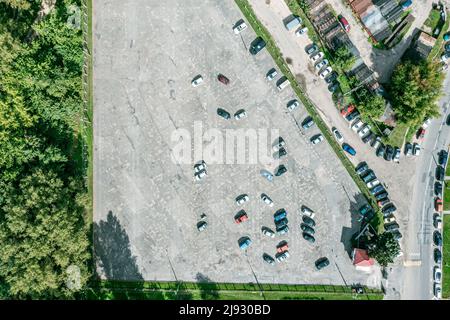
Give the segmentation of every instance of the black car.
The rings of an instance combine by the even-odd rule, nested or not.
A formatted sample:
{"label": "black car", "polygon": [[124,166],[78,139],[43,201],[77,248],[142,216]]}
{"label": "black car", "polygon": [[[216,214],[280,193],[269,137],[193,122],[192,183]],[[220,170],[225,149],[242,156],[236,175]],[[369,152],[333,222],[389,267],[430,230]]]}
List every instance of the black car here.
{"label": "black car", "polygon": [[282,157],[287,155],[287,152],[285,148],[281,147],[278,151],[273,154],[275,155],[273,155],[275,159],[278,159]]}
{"label": "black car", "polygon": [[394,154],[394,148],[392,146],[388,145],[386,147],[385,160],[390,161],[392,161]]}
{"label": "black car", "polygon": [[355,169],[357,174],[360,175],[361,175],[369,169],[369,168],[366,162],[361,162]]}
{"label": "black car", "polygon": [[445,165],[447,161],[448,156],[448,152],[444,150],[441,150],[439,154],[439,164],[443,166],[445,166]]}
{"label": "black car", "polygon": [[433,240],[435,245],[437,246],[441,246],[442,244],[442,237],[440,232],[436,230],[435,232],[434,230],[433,236]]}
{"label": "black car", "polygon": [[384,198],[378,201],[379,208],[380,206],[381,208],[388,204],[389,202],[390,204],[390,199],[387,197]]}
{"label": "black car", "polygon": [[249,50],[252,55],[255,55],[260,51],[266,46],[266,42],[260,37],[257,37],[251,44],[250,49],[251,50]]}
{"label": "black car", "polygon": [[369,134],[362,138],[363,143],[367,143],[367,142],[371,141],[372,138],[373,140],[374,134],[371,132],[369,132]]}
{"label": "black car", "polygon": [[376,178],[376,176],[374,172],[372,171],[374,170],[367,170],[362,177],[363,181],[366,183]]}
{"label": "black car", "polygon": [[385,230],[387,231],[391,231],[398,230],[400,226],[395,222],[392,223],[388,224],[387,223],[384,227]]}
{"label": "black car", "polygon": [[274,265],[275,263],[275,259],[269,255],[265,253],[263,255],[263,260],[267,263],[271,265]]}
{"label": "black car", "polygon": [[311,227],[303,223],[300,226],[301,230],[312,235],[315,234],[315,230]]}
{"label": "black car", "polygon": [[395,212],[396,210],[396,208],[394,204],[389,204],[391,205],[387,205],[381,210],[384,216],[386,217],[391,214]]}
{"label": "black car", "polygon": [[311,55],[320,49],[318,47],[316,44],[312,44],[310,45],[305,48],[305,52],[309,55]]}
{"label": "black car", "polygon": [[442,260],[442,254],[440,250],[441,249],[435,248],[434,251],[434,259],[435,263],[440,264]]}
{"label": "black car", "polygon": [[276,226],[277,230],[281,228],[282,227],[283,227],[288,224],[288,220],[287,218],[283,218],[283,219],[276,221],[274,221]]}
{"label": "black car", "polygon": [[387,192],[383,192],[375,195],[376,200],[378,200],[378,201],[387,197],[388,197],[388,193]]}
{"label": "black car", "polygon": [[286,234],[289,230],[288,225],[286,225],[282,227],[276,229],[277,234],[280,235]]}
{"label": "black car", "polygon": [[217,110],[217,114],[227,120],[231,118],[231,117],[230,113],[225,110],[221,108],[218,108]]}
{"label": "black car", "polygon": [[445,173],[445,169],[441,166],[437,166],[436,169],[436,179],[439,181],[443,181],[444,179]]}
{"label": "black car", "polygon": [[372,195],[376,195],[378,193],[385,191],[384,187],[382,185],[378,185],[374,187],[375,188],[370,189],[370,191]]}
{"label": "black car", "polygon": [[442,191],[443,187],[442,188],[442,183],[438,181],[436,181],[435,184],[435,189],[434,187],[435,195],[440,196],[442,195]]}
{"label": "black car", "polygon": [[329,84],[333,83],[338,78],[338,74],[337,73],[333,71],[329,76],[325,78],[325,81]]}
{"label": "black car", "polygon": [[304,215],[303,214],[302,219],[304,224],[310,227],[314,227],[316,224],[314,220]]}
{"label": "black car", "polygon": [[329,265],[330,262],[329,261],[326,257],[325,257],[318,259],[315,263],[315,265],[318,271],[319,270],[320,270],[325,267]]}
{"label": "black car", "polygon": [[302,235],[304,239],[311,243],[314,243],[315,242],[315,238],[311,235],[305,232],[303,232]]}
{"label": "black car", "polygon": [[334,93],[340,86],[339,82],[335,81],[329,85],[328,88],[329,92]]}
{"label": "black car", "polygon": [[400,240],[402,237],[402,235],[399,230],[395,230],[391,232],[393,236],[396,241]]}
{"label": "black car", "polygon": [[349,122],[353,120],[358,116],[360,115],[359,111],[355,110],[349,114],[344,118]]}
{"label": "black car", "polygon": [[446,120],[446,124],[450,126],[450,115],[448,115]]}
{"label": "black car", "polygon": [[379,157],[383,157],[385,153],[385,146],[382,144],[380,144],[380,145],[376,151],[376,156]]}
{"label": "black car", "polygon": [[284,165],[280,165],[275,171],[275,176],[280,176],[284,174],[286,171],[287,173],[287,169]]}

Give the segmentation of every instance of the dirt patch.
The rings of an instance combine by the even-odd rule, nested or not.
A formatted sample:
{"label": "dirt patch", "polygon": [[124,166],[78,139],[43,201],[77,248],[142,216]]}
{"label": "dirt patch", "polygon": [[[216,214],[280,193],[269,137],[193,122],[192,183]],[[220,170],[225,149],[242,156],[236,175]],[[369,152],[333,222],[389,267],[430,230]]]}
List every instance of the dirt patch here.
{"label": "dirt patch", "polygon": [[285,59],[287,64],[292,65],[293,61],[290,57],[286,57],[286,59]]}
{"label": "dirt patch", "polygon": [[306,89],[306,80],[304,75],[302,74],[295,74],[295,78],[297,82],[300,86],[301,87],[305,89]]}

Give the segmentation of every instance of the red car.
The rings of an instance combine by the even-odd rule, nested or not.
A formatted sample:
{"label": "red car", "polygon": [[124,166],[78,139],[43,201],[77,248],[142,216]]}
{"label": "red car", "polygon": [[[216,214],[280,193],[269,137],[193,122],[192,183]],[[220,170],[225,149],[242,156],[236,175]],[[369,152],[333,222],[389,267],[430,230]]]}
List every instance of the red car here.
{"label": "red car", "polygon": [[288,250],[289,248],[287,243],[284,243],[282,244],[277,247],[277,251],[278,253],[282,253]]}
{"label": "red car", "polygon": [[349,114],[355,110],[355,106],[352,104],[351,104],[346,107],[342,109],[341,108],[341,112],[340,110],[342,116],[345,117]]}
{"label": "red car", "polygon": [[350,26],[348,22],[344,17],[340,15],[339,18],[339,22],[340,20],[341,25],[346,32],[349,32],[350,30]]}
{"label": "red car", "polygon": [[235,216],[235,222],[238,224],[248,220],[248,215],[243,211],[239,213],[237,214],[239,215]]}
{"label": "red car", "polygon": [[435,201],[435,210],[438,212],[442,212],[443,208],[443,202],[441,198],[437,197]]}
{"label": "red car", "polygon": [[424,128],[420,128],[417,133],[417,138],[419,139],[423,139],[426,131]]}
{"label": "red car", "polygon": [[228,85],[230,81],[227,77],[221,74],[218,75],[218,80],[223,83],[223,84]]}

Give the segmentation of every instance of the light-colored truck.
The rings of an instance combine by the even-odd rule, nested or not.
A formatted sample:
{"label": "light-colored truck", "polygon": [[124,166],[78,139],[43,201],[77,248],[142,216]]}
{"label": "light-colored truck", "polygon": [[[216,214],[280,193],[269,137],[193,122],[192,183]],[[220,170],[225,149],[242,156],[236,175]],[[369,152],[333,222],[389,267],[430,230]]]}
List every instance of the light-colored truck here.
{"label": "light-colored truck", "polygon": [[285,26],[288,31],[292,30],[300,25],[302,21],[300,17],[293,16],[293,17],[285,22]]}

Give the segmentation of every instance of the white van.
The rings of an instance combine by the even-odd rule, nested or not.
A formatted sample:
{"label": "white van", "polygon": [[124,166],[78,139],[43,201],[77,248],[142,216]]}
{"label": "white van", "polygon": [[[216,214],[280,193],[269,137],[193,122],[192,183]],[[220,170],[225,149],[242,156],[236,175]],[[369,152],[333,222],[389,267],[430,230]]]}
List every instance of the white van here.
{"label": "white van", "polygon": [[290,84],[289,80],[287,78],[283,78],[285,79],[277,85],[278,90],[281,91]]}

